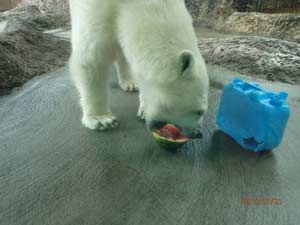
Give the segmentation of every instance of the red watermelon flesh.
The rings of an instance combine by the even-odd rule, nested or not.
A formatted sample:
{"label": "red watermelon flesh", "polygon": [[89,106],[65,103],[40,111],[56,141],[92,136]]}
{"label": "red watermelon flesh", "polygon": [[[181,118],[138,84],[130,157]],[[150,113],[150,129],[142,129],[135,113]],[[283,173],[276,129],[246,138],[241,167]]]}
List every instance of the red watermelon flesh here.
{"label": "red watermelon flesh", "polygon": [[162,129],[157,130],[158,135],[169,139],[175,140],[182,139],[187,139],[188,137],[184,135],[181,135],[180,130],[175,126],[171,124],[166,124],[166,125],[161,128]]}

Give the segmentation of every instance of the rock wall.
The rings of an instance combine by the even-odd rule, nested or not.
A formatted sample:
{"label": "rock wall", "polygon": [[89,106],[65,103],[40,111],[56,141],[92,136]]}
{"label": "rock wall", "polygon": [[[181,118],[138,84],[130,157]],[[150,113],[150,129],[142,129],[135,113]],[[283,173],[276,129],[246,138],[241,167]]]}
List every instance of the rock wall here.
{"label": "rock wall", "polygon": [[11,10],[0,13],[0,22],[4,20],[8,20],[10,18],[18,16],[32,16],[39,15],[42,13],[39,8],[35,5],[29,5],[25,4],[27,5],[19,5],[15,8],[11,9]]}
{"label": "rock wall", "polygon": [[[185,0],[187,7],[191,14],[196,25],[211,27],[215,29],[230,32],[252,34],[282,39],[292,41],[300,42],[300,0],[288,0],[284,1],[278,0]],[[264,12],[262,13],[256,13],[258,12]]]}
{"label": "rock wall", "polygon": [[227,18],[229,16],[235,11],[232,6],[233,4],[233,0],[185,0],[186,5],[193,18],[195,24],[198,25],[214,26],[219,23],[219,20],[223,20],[223,18]]}
{"label": "rock wall", "polygon": [[12,2],[9,0],[2,0],[0,3],[0,12],[8,10],[12,8]]}
{"label": "rock wall", "polygon": [[65,14],[69,14],[69,7],[68,0],[24,0],[21,2],[26,3],[38,5],[40,9],[48,13]]}
{"label": "rock wall", "polygon": [[[189,10],[195,19],[196,20],[204,16],[209,15],[213,15],[217,16],[222,14],[227,15],[234,11],[245,12],[283,12],[300,11],[300,0],[284,0],[286,1],[278,0],[185,0],[187,6]],[[68,0],[16,0],[24,2],[38,5],[42,9],[46,11],[60,13],[68,13],[69,9]]]}
{"label": "rock wall", "polygon": [[231,15],[226,22],[223,29],[224,31],[229,32],[241,33],[254,34],[264,36],[273,37],[286,40],[298,42],[300,43],[300,14],[276,14],[254,13],[242,13],[236,12]]}
{"label": "rock wall", "polygon": [[237,0],[233,1],[233,8],[240,12],[259,12],[272,13],[293,12],[300,10],[300,1],[298,0]]}
{"label": "rock wall", "polygon": [[300,0],[241,0],[185,0],[187,6],[192,15],[196,18],[200,16],[201,17],[207,15],[218,15],[219,13],[226,12],[236,11],[241,12],[258,12],[271,13],[294,12],[300,12]]}

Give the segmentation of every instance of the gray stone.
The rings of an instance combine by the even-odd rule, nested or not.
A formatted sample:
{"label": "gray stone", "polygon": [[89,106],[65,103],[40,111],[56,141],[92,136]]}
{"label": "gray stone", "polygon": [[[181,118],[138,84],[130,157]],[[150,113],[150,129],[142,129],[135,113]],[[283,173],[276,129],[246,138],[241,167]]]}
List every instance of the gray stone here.
{"label": "gray stone", "polygon": [[206,61],[210,63],[222,66],[226,68],[256,77],[273,81],[279,81],[292,84],[300,84],[300,44],[270,38],[260,37],[238,37],[236,38],[219,38],[201,39],[199,43],[199,47]]}

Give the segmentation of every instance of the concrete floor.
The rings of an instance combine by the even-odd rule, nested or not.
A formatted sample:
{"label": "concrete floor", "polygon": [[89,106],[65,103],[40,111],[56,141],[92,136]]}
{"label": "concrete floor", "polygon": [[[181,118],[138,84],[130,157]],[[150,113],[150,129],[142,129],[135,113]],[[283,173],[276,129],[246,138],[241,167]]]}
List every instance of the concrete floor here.
{"label": "concrete floor", "polygon": [[[256,154],[243,150],[230,138],[216,129],[215,116],[221,91],[215,88],[210,89],[210,107],[203,126],[204,139],[200,140],[192,140],[179,152],[175,154],[164,151],[157,146],[143,124],[136,117],[138,103],[137,94],[123,93],[113,81],[112,86],[112,109],[119,117],[121,124],[119,129],[103,133],[86,130],[80,123],[80,111],[77,101],[77,94],[69,78],[67,69],[63,68],[55,73],[37,78],[25,85],[23,89],[0,99],[0,225],[7,225],[146,225],[217,225],[221,224],[242,225],[300,224],[300,162],[299,146],[300,142],[300,114],[299,87],[265,83],[274,88],[289,89],[292,94],[290,100],[292,113],[283,142],[273,153]],[[243,205],[243,198],[255,199],[259,198],[280,199],[280,205]],[[210,75],[219,81],[229,79],[231,73],[210,66]]]}

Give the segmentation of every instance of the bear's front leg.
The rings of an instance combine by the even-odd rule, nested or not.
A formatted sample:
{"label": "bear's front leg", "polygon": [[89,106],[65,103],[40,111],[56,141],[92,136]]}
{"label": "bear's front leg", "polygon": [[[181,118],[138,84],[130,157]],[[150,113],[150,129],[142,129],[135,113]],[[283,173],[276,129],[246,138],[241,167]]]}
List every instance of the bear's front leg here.
{"label": "bear's front leg", "polygon": [[112,63],[107,56],[107,54],[102,53],[101,55],[102,51],[91,54],[93,51],[86,53],[77,54],[76,49],[73,51],[70,63],[72,76],[80,95],[80,101],[83,113],[82,121],[83,125],[90,129],[95,130],[105,130],[117,127],[118,125],[117,119],[115,115],[111,112],[109,108],[108,91],[108,75],[109,67]]}
{"label": "bear's front leg", "polygon": [[136,83],[134,80],[131,69],[125,57],[121,48],[119,47],[118,47],[116,52],[116,56],[117,55],[115,64],[118,76],[119,85],[122,90],[128,92],[134,92],[138,91],[138,88]]}

